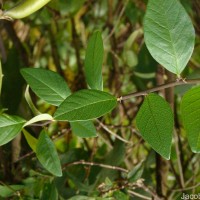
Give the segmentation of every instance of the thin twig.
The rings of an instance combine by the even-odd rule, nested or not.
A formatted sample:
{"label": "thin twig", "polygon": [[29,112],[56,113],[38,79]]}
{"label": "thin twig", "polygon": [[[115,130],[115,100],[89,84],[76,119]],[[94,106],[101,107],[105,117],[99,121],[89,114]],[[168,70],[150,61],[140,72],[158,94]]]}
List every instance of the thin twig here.
{"label": "thin twig", "polygon": [[176,130],[174,130],[175,144],[175,148],[177,156],[177,162],[179,171],[180,179],[181,187],[184,188],[185,184],[183,170],[181,161],[180,156],[180,152],[178,142],[178,136]]}
{"label": "thin twig", "polygon": [[20,195],[21,197],[19,190],[16,190],[9,185],[6,184],[1,181],[0,180],[0,184],[8,188],[13,192],[15,192],[13,193],[19,197]]}
{"label": "thin twig", "polygon": [[129,1],[130,0],[127,0],[124,5],[123,8],[122,7],[120,14],[119,12],[119,16],[115,24],[115,25],[108,36],[104,39],[104,42],[108,41],[112,35],[116,32],[116,29],[119,24],[120,20],[124,13],[127,5]]}
{"label": "thin twig", "polygon": [[195,185],[190,187],[177,189],[173,189],[172,191],[175,192],[181,192],[182,191],[191,190],[200,186],[200,183],[199,183]]}
{"label": "thin twig", "polygon": [[181,85],[196,84],[200,83],[200,79],[193,79],[189,80],[179,79],[181,80],[176,80],[176,81],[165,84],[160,85],[150,89],[148,89],[144,91],[137,92],[131,93],[127,95],[119,97],[118,100],[119,101],[123,101],[131,98],[140,96],[145,95],[149,94],[147,93],[155,92],[168,88],[177,86]]}
{"label": "thin twig", "polygon": [[126,173],[130,172],[129,171],[123,168],[117,166],[113,166],[105,164],[90,162],[85,161],[83,160],[79,160],[81,161],[70,162],[72,163],[67,163],[62,167],[65,168],[70,166],[79,165],[83,165],[94,166],[98,166],[103,168],[107,168],[108,169],[121,171]]}
{"label": "thin twig", "polygon": [[130,194],[140,198],[143,199],[148,200],[152,200],[152,198],[150,197],[145,196],[135,192],[131,190],[128,190],[128,194],[129,192]]}
{"label": "thin twig", "polygon": [[18,157],[18,161],[17,159],[14,163],[17,163],[33,155],[35,153],[32,151],[24,155],[19,158]]}
{"label": "thin twig", "polygon": [[126,140],[113,132],[109,129],[108,129],[106,125],[105,125],[97,119],[97,121],[103,129],[112,135],[116,138],[123,142],[128,144],[132,144],[132,142]]}

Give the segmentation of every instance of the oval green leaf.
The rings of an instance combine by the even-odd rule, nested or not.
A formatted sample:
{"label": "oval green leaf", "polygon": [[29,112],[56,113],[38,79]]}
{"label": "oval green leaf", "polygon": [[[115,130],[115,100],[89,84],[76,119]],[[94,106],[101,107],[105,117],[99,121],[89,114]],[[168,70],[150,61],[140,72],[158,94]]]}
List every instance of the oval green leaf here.
{"label": "oval green leaf", "polygon": [[17,116],[0,115],[0,146],[5,144],[12,140],[14,138],[19,134],[23,127],[26,121],[23,119]]}
{"label": "oval green leaf", "polygon": [[99,117],[102,116],[110,111],[115,107],[117,103],[117,98],[112,95],[108,93],[102,91],[85,89],[74,93],[68,97],[66,99],[58,108],[54,115],[54,119],[56,120],[63,121],[84,121],[94,119]]}
{"label": "oval green leaf", "polygon": [[103,42],[100,31],[95,31],[89,40],[88,45],[86,50],[85,63],[85,71],[86,79],[88,86],[92,89],[102,90],[103,88],[102,71],[103,57],[104,53]]}
{"label": "oval green leaf", "polygon": [[21,70],[21,73],[24,78],[36,95],[50,104],[58,106],[63,102],[65,98],[71,94],[71,93],[65,81],[60,75],[55,72],[48,70],[36,68],[27,68]]}
{"label": "oval green leaf", "polygon": [[156,61],[168,70],[173,73],[180,75],[180,74],[186,66],[192,54],[194,48],[195,36],[195,32],[191,21],[185,10],[178,0],[149,0],[145,17],[144,22],[144,32],[145,42],[149,51]]}
{"label": "oval green leaf", "polygon": [[45,131],[42,131],[40,134],[37,144],[36,149],[36,155],[38,159],[44,168],[51,173],[56,176],[62,176],[62,171],[60,161],[54,144]]}
{"label": "oval green leaf", "polygon": [[186,131],[187,137],[189,141],[189,144],[191,148],[194,153],[199,153],[200,151],[200,88],[199,86],[194,88],[193,88],[187,92],[185,94],[182,99],[181,104],[181,113],[184,127]]}
{"label": "oval green leaf", "polygon": [[169,104],[161,97],[159,95],[153,94],[149,94],[145,99],[136,117],[136,123],[139,130],[144,140],[148,142],[154,150],[166,159],[170,159],[171,146],[172,142],[172,137],[174,121],[173,114]]}
{"label": "oval green leaf", "polygon": [[77,121],[75,122],[70,122],[70,125],[72,129],[72,131],[76,136],[84,138],[96,137],[97,135],[96,129],[92,121]]}

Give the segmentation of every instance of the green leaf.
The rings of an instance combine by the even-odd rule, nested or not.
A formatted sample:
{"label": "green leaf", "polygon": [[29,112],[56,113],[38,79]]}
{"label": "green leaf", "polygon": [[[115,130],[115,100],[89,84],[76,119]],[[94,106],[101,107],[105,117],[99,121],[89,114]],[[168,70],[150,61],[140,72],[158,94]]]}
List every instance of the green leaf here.
{"label": "green leaf", "polygon": [[0,185],[0,197],[6,198],[9,197],[14,196],[12,195],[16,194],[16,192],[21,190],[24,189],[25,186],[23,185],[14,185],[4,186]]}
{"label": "green leaf", "polygon": [[25,123],[23,127],[28,126],[37,122],[42,121],[52,121],[53,119],[53,117],[51,115],[47,114],[42,114],[38,115],[34,117],[30,120]]}
{"label": "green leaf", "polygon": [[76,14],[78,10],[82,8],[85,1],[86,0],[67,0],[67,4],[65,1],[59,1],[59,11],[60,11],[62,15],[70,15],[72,16]]}
{"label": "green leaf", "polygon": [[193,88],[186,92],[182,99],[181,104],[181,113],[183,121],[183,125],[184,125],[189,142],[191,148],[194,153],[199,153],[200,151],[200,88],[199,86],[194,88]]}
{"label": "green leaf", "polygon": [[92,89],[102,90],[103,88],[102,73],[103,55],[104,53],[103,42],[100,31],[95,31],[89,40],[86,52],[85,61],[85,70],[86,80],[88,84],[88,86]]}
{"label": "green leaf", "polygon": [[178,0],[149,0],[145,17],[144,22],[144,30],[145,42],[149,51],[156,61],[163,65],[166,69],[175,74],[180,75],[180,74],[186,66],[192,54],[194,48],[195,36],[195,32],[191,21],[189,17],[183,7]]}
{"label": "green leaf", "polygon": [[167,159],[170,159],[170,156],[172,140],[173,127],[174,123],[173,114],[169,104],[161,97],[159,95],[153,94],[148,94],[150,95],[146,96],[144,101],[136,117],[136,123],[139,130],[144,140],[148,142],[154,150],[162,156]]}
{"label": "green leaf", "polygon": [[60,161],[54,144],[45,131],[42,131],[40,134],[39,139],[37,143],[36,151],[36,155],[38,159],[45,169],[49,171],[51,173],[56,176],[62,176],[62,171]]}
{"label": "green leaf", "polygon": [[23,126],[26,121],[23,119],[17,116],[0,115],[0,145],[3,145],[7,143],[17,136],[22,129]]}
{"label": "green leaf", "polygon": [[35,106],[31,98],[31,96],[29,90],[29,85],[27,85],[24,96],[26,100],[27,104],[28,102],[29,107],[33,113],[35,115],[37,115],[42,114],[40,112]]}
{"label": "green leaf", "polygon": [[143,162],[138,163],[135,167],[134,165],[134,167],[128,174],[127,178],[129,179],[129,182],[134,182],[141,178],[142,174],[143,174],[144,168]]}
{"label": "green leaf", "polygon": [[75,122],[70,122],[71,128],[72,128],[72,132],[77,136],[84,138],[92,137],[96,137],[97,136],[96,129],[92,121],[79,121]]}
{"label": "green leaf", "polygon": [[52,183],[46,183],[43,188],[42,195],[40,199],[43,200],[57,200],[58,198],[58,193],[55,185],[53,181]]}
{"label": "green leaf", "polygon": [[113,196],[115,200],[129,200],[129,198],[130,200],[129,195],[127,195],[121,191],[119,190],[115,191],[114,190]]}
{"label": "green leaf", "polygon": [[28,132],[24,129],[22,131],[25,137],[27,142],[33,151],[36,152],[36,149],[38,140],[34,137]]}
{"label": "green leaf", "polygon": [[58,74],[52,71],[43,69],[35,68],[27,68],[21,70],[21,73],[25,79],[37,96],[38,96],[47,102],[53,105],[59,106],[66,98],[71,93],[66,83],[62,77]]}
{"label": "green leaf", "polygon": [[84,196],[76,195],[78,196],[74,196],[70,198],[68,199],[70,200],[96,200],[96,198],[92,197]]}
{"label": "green leaf", "polygon": [[94,90],[89,90],[85,89],[74,93],[68,97],[66,99],[58,108],[54,115],[54,119],[62,121],[81,121],[94,119],[99,117],[107,113],[113,109],[116,106],[117,102],[117,98],[108,93],[102,91]]}

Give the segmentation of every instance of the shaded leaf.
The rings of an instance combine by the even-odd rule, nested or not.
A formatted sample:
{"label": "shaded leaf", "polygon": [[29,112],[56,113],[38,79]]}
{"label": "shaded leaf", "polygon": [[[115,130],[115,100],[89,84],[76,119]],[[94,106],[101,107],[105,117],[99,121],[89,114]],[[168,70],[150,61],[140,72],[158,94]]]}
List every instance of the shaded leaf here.
{"label": "shaded leaf", "polygon": [[43,69],[35,68],[27,68],[21,70],[21,73],[25,79],[37,96],[38,96],[47,102],[53,105],[57,106],[61,104],[67,96],[69,96],[71,92],[70,91],[66,83],[62,77],[58,74],[52,71]]}
{"label": "shaded leaf", "polygon": [[0,116],[0,145],[3,145],[9,142],[10,141],[18,135],[22,129],[22,128],[26,121],[23,119],[17,116],[1,115]]}
{"label": "shaded leaf", "polygon": [[18,49],[13,48],[8,51],[8,53],[7,58],[5,63],[3,63],[2,68],[4,76],[2,84],[1,99],[1,103],[3,108],[7,108],[8,109],[7,113],[12,115],[16,113],[17,111],[22,98],[24,81],[19,71],[21,67],[25,66],[22,64],[23,62],[18,53]]}
{"label": "shaded leaf", "polygon": [[140,178],[141,178],[142,175],[144,170],[143,162],[138,163],[135,167],[134,165],[133,169],[128,173],[128,177],[126,178],[128,178],[130,182],[134,182],[138,180]]}
{"label": "shaded leaf", "polygon": [[22,131],[25,137],[27,142],[33,151],[36,152],[36,149],[38,140],[34,137],[28,132],[24,129]]}
{"label": "shaded leaf", "polygon": [[88,84],[88,86],[92,89],[102,90],[103,88],[102,71],[103,57],[104,51],[103,46],[103,42],[100,31],[95,31],[89,40],[86,52],[85,61],[85,70],[86,80]]}
{"label": "shaded leaf", "polygon": [[42,131],[40,134],[37,144],[36,151],[36,155],[38,159],[45,169],[49,171],[51,173],[56,176],[62,176],[62,171],[60,161],[54,144],[45,131]]}
{"label": "shaded leaf", "polygon": [[65,1],[59,1],[59,11],[60,11],[62,15],[69,15],[69,14],[73,16],[83,5],[85,1],[86,0],[67,0],[67,4]]}
{"label": "shaded leaf", "polygon": [[200,152],[200,87],[195,87],[186,92],[182,99],[181,104],[181,112],[184,126],[186,131],[187,137],[189,141],[190,146],[193,152],[198,153]]}
{"label": "shaded leaf", "polygon": [[148,94],[150,95],[146,96],[144,101],[136,117],[136,123],[139,130],[144,140],[148,142],[154,150],[162,156],[167,159],[170,159],[170,156],[172,140],[173,127],[174,123],[173,114],[169,104],[161,97],[159,95],[153,94]]}
{"label": "shaded leaf", "polygon": [[[106,164],[114,166],[120,166],[120,164],[124,161],[125,157],[125,143],[121,142],[120,140],[116,140],[114,146],[114,147],[108,154],[105,158],[104,164]],[[106,181],[104,180],[107,178],[108,180],[108,178],[112,181],[116,178],[118,177],[118,172],[116,170],[112,170],[104,168],[102,168],[98,175],[96,177],[96,183],[94,184],[99,184]]]}
{"label": "shaded leaf", "polygon": [[46,183],[43,188],[42,195],[40,199],[41,200],[57,200],[58,198],[58,193],[54,183],[53,182],[51,183]]}
{"label": "shaded leaf", "polygon": [[76,122],[70,122],[70,125],[72,129],[72,132],[76,135],[80,137],[86,138],[89,137],[95,137],[97,136],[96,129],[92,121],[78,121]]}
{"label": "shaded leaf", "polygon": [[55,120],[66,121],[82,121],[97,118],[107,113],[113,109],[116,105],[117,104],[117,100],[115,97],[108,93],[96,90],[89,90],[85,89],[74,93],[68,97],[66,99],[58,108],[54,115]]}
{"label": "shaded leaf", "polygon": [[149,0],[145,17],[144,22],[144,30],[145,42],[149,51],[156,61],[163,65],[166,69],[175,74],[180,75],[180,74],[186,66],[192,54],[194,48],[195,36],[195,32],[191,21],[185,10],[178,0]]}
{"label": "shaded leaf", "polygon": [[14,196],[12,195],[16,194],[16,192],[21,190],[24,189],[25,186],[23,185],[14,185],[4,186],[0,185],[0,197],[6,198],[9,197]]}

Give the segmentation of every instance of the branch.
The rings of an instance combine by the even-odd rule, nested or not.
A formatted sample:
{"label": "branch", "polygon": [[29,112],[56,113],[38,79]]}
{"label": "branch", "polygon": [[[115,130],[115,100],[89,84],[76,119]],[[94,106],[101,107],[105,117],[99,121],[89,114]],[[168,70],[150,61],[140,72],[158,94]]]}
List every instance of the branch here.
{"label": "branch", "polygon": [[141,194],[135,192],[131,190],[127,190],[129,191],[127,192],[133,196],[139,197],[139,198],[147,200],[152,200],[152,198],[150,197],[145,196]]}
{"label": "branch", "polygon": [[123,142],[128,144],[132,144],[132,142],[126,140],[113,132],[109,129],[108,129],[106,125],[105,125],[97,119],[97,121],[102,128],[110,134],[119,140]]}
{"label": "branch", "polygon": [[83,165],[94,166],[98,166],[104,168],[110,169],[113,170],[117,170],[123,172],[128,173],[129,171],[123,168],[115,166],[113,166],[105,164],[91,162],[87,162],[83,160],[79,160],[81,161],[70,162],[72,163],[67,163],[64,165],[64,169],[66,167],[77,165]]}
{"label": "branch", "polygon": [[111,36],[115,33],[121,19],[125,11],[127,5],[129,1],[130,0],[126,0],[126,2],[125,2],[123,7],[119,14],[119,15],[116,21],[115,25],[108,36],[104,39],[104,42],[108,41]]}
{"label": "branch", "polygon": [[128,94],[129,95],[122,96],[117,99],[118,101],[122,101],[127,100],[131,98],[140,96],[145,95],[149,94],[147,93],[156,92],[167,88],[183,85],[196,84],[200,83],[200,79],[193,79],[189,80],[183,79],[180,79],[176,80],[176,81],[165,84],[160,85],[150,89],[148,89],[144,91],[136,92]]}
{"label": "branch", "polygon": [[190,187],[177,189],[173,189],[174,192],[183,192],[181,191],[191,190],[196,188],[200,186],[200,183],[199,183],[195,185]]}

